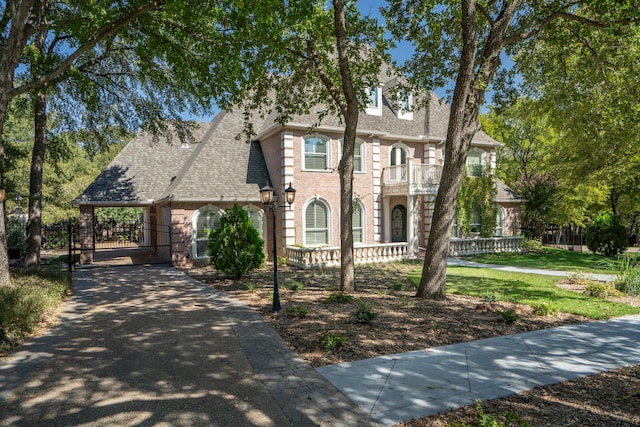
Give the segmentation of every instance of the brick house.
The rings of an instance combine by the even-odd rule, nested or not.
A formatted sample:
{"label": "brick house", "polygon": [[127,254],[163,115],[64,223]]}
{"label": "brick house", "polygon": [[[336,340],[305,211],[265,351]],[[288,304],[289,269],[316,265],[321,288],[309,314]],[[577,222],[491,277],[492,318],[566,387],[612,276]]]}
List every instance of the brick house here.
{"label": "brick house", "polygon": [[[270,117],[253,121],[257,134],[253,141],[245,142],[237,138],[243,129],[243,114],[239,111],[219,113],[210,123],[200,125],[195,135],[197,144],[167,144],[162,139],[154,144],[150,136],[142,133],[135,137],[85,191],[71,203],[79,206],[83,236],[81,262],[91,263],[95,248],[93,222],[95,207],[108,206],[116,207],[135,206],[144,208],[145,225],[144,239],[156,247],[158,255],[178,266],[207,259],[207,230],[215,226],[223,211],[237,203],[244,207],[269,248],[272,247],[271,211],[261,204],[259,189],[269,183],[284,204],[283,190],[291,184],[298,191],[292,207],[277,209],[276,241],[279,254],[287,256],[290,263],[304,267],[331,264],[339,261],[339,178],[337,169],[341,154],[342,125],[337,117],[325,117],[320,125],[313,127],[318,120],[318,114],[296,115],[283,126]],[[430,93],[428,107],[411,111],[411,95],[406,96],[396,107],[382,85],[371,89],[368,107],[359,119],[354,178],[354,243],[357,261],[372,261],[411,256],[426,245],[443,159],[449,107],[434,94]],[[520,198],[496,178],[498,215],[498,225],[495,231],[496,241],[518,234],[520,223]],[[473,174],[484,168],[495,169],[497,142],[481,131],[474,137],[468,161],[468,172]]]}

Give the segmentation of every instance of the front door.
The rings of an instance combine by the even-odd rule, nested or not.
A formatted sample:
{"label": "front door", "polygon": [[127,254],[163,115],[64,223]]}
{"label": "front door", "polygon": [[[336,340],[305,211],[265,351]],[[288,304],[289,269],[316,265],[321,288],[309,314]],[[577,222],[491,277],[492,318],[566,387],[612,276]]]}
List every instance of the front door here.
{"label": "front door", "polygon": [[407,223],[406,208],[402,205],[397,205],[392,209],[391,216],[391,232],[392,242],[407,242]]}

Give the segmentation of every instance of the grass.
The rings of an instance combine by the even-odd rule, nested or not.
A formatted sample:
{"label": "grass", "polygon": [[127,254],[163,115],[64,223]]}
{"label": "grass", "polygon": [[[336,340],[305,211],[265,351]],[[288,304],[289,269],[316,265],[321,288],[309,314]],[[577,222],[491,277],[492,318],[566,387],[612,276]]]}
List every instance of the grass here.
{"label": "grass", "polygon": [[[489,269],[449,266],[447,270],[447,293],[482,297],[488,294],[497,295],[499,299],[534,306],[552,303],[555,308],[561,312],[579,315],[596,320],[640,313],[640,308],[596,298],[584,294],[562,289],[556,286],[557,277],[507,272]],[[409,274],[409,279],[419,284],[421,271],[417,270]]]}
{"label": "grass", "polygon": [[26,340],[38,327],[43,321],[48,313],[60,304],[64,297],[69,293],[71,286],[71,275],[66,270],[66,265],[47,263],[39,274],[29,274],[19,271],[11,271],[11,284],[7,286],[0,286],[0,352],[8,351],[16,347]]}
{"label": "grass", "polygon": [[535,268],[552,270],[582,272],[593,273],[608,273],[607,269],[603,267],[603,262],[606,257],[589,253],[583,253],[548,247],[543,247],[533,252],[513,253],[489,254],[473,256],[463,258],[471,261],[481,263],[514,266],[528,268]]}

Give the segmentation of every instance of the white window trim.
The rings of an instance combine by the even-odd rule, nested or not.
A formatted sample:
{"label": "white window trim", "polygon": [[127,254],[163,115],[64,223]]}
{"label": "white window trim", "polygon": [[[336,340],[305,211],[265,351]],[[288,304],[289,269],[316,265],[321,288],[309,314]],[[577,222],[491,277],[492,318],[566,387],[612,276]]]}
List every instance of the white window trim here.
{"label": "white window trim", "polygon": [[[354,173],[362,174],[366,173],[366,145],[365,141],[359,138],[356,138],[356,145],[361,143],[361,152],[360,156],[362,169],[358,170],[354,169]],[[338,154],[339,162],[342,158],[343,152],[343,139],[338,140]]]}
{"label": "white window trim", "polygon": [[[332,140],[328,137],[320,134],[310,134],[302,136],[301,141],[301,170],[305,172],[332,172],[332,163],[331,150],[332,146],[331,144]],[[325,140],[327,145],[326,162],[326,169],[310,169],[306,167],[306,157],[305,140],[308,138],[317,138]]]}
{"label": "white window trim", "polygon": [[377,106],[373,106],[369,105],[368,101],[370,97],[371,93],[371,88],[366,88],[367,100],[367,105],[365,109],[367,115],[382,116],[382,87],[378,86],[374,86],[377,90]]}
{"label": "white window trim", "polygon": [[[392,104],[394,106],[393,110],[396,115],[399,119],[408,120],[413,120],[414,117],[412,109],[406,110],[402,108],[402,92],[396,93],[396,98]],[[408,103],[411,108],[414,104],[413,99],[413,95],[410,91],[407,95],[408,95]]]}
{"label": "white window trim", "polygon": [[394,148],[398,148],[404,150],[405,154],[406,154],[405,159],[408,164],[410,157],[411,159],[411,153],[409,148],[406,144],[399,142],[398,142],[393,144],[389,147],[388,156],[388,166],[392,166],[391,159],[392,161],[392,155]]}
{"label": "white window trim", "polygon": [[[327,200],[316,195],[316,196],[311,198],[306,201],[303,207],[302,212],[302,231],[303,247],[318,247],[331,246],[332,238],[332,208],[330,204]],[[320,202],[326,206],[327,212],[327,244],[307,244],[306,233],[307,229],[306,224],[306,215],[308,206],[314,202]]]}
{"label": "white window trim", "polygon": [[192,236],[191,237],[191,247],[192,259],[205,259],[209,256],[197,257],[197,242],[198,238],[197,233],[197,224],[198,218],[202,212],[207,211],[212,211],[217,212],[221,217],[224,213],[224,210],[212,204],[208,204],[203,206],[194,212],[191,219]]}

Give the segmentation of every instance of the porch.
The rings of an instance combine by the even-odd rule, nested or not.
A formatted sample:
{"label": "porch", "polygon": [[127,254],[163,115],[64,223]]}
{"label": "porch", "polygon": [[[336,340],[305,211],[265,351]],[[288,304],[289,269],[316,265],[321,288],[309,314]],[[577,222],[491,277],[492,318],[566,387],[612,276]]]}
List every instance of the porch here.
{"label": "porch", "polygon": [[[449,256],[459,256],[488,253],[511,252],[520,252],[522,248],[523,236],[504,237],[469,239],[452,239],[450,245]],[[328,247],[304,248],[287,246],[285,250],[287,264],[304,269],[313,269],[339,265],[341,256],[340,247]],[[407,242],[397,242],[393,243],[383,243],[371,245],[361,245],[354,247],[354,260],[356,264],[398,261],[418,258],[413,254],[409,254]]]}

